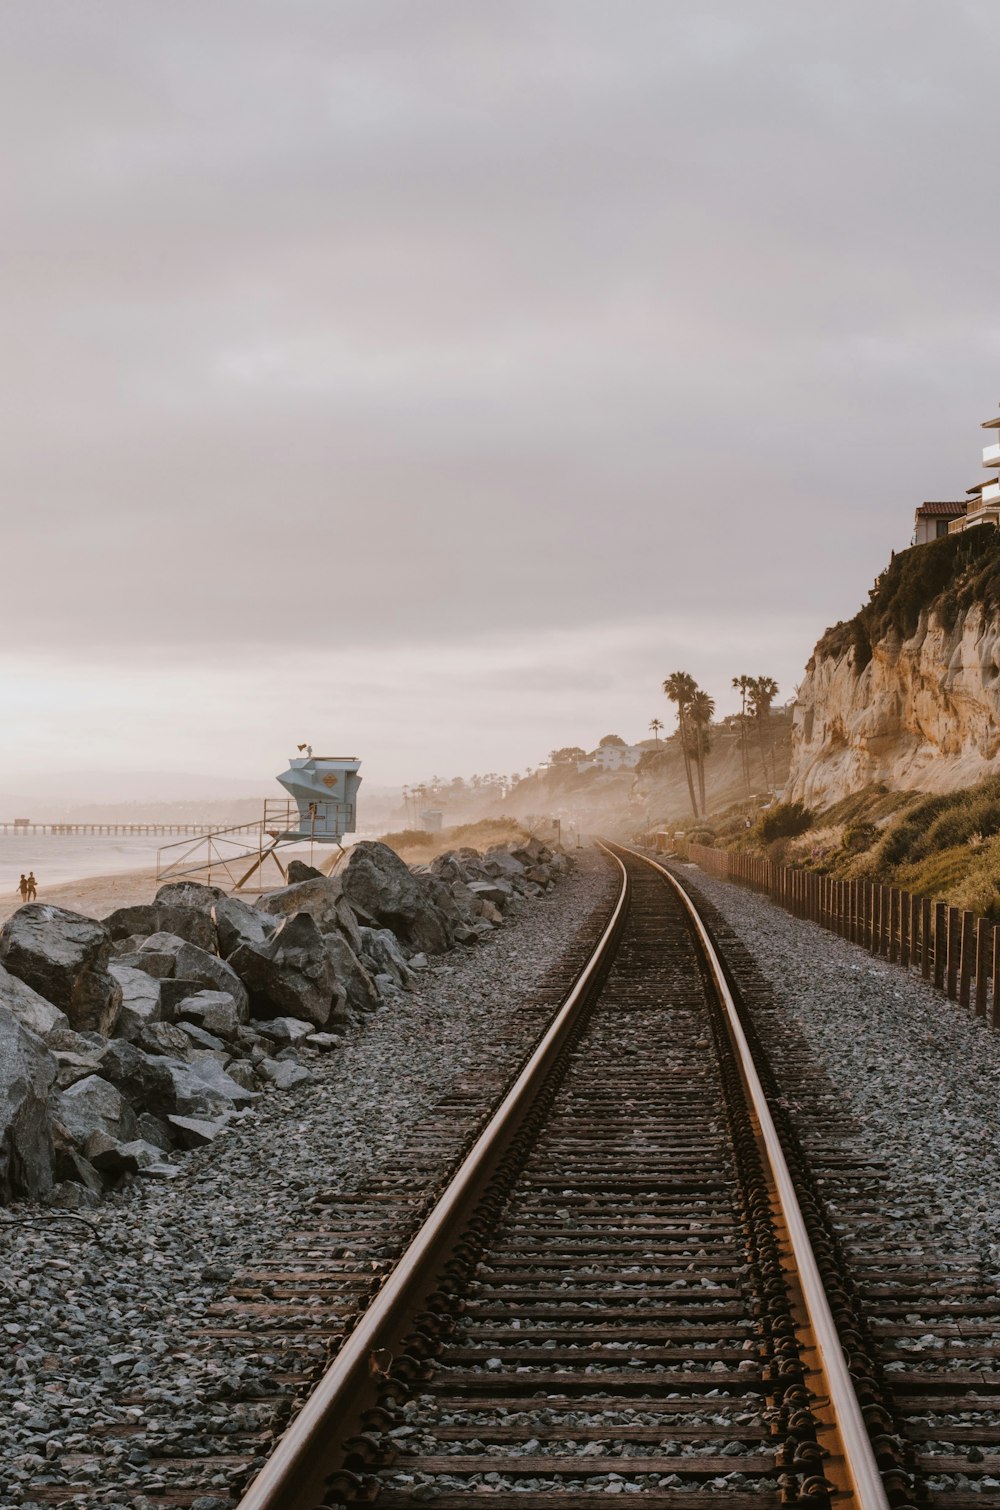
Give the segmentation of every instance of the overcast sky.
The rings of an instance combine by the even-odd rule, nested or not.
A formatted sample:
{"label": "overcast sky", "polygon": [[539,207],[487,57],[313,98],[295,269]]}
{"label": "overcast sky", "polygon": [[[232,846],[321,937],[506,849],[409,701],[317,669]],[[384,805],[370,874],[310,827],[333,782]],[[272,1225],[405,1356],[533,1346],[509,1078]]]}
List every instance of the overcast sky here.
{"label": "overcast sky", "polygon": [[63,797],[129,772],[200,773],[268,783],[298,740],[362,756],[369,781],[524,768],[558,745],[643,735],[652,716],[670,717],[659,684],[671,670],[689,669],[727,710],[732,675],[771,673],[790,696],[818,634],[855,609],[892,548],[906,546],[920,500],[959,497],[979,477],[980,426],[1000,401],[999,202],[995,184],[997,10],[989,0],[841,0],[835,8],[801,0],[418,0],[255,0],[92,3],[8,0],[0,16],[2,501],[0,795],[48,783]]}

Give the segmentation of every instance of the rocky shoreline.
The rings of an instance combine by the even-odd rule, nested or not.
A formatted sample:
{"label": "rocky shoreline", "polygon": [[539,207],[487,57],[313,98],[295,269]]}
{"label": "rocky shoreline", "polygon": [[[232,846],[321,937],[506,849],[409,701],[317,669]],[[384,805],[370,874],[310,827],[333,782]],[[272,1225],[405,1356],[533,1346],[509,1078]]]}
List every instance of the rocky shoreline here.
{"label": "rocky shoreline", "polygon": [[531,837],[511,846],[445,853],[426,867],[410,868],[385,844],[358,843],[341,874],[330,879],[294,861],[286,885],[249,905],[217,888],[186,881],[163,886],[151,903],[120,908],[101,921],[40,902],[21,907],[0,927],[0,1203],[24,1197],[77,1213],[96,1208],[105,1192],[133,1178],[175,1179],[177,1153],[208,1144],[254,1110],[263,1095],[312,1083],[317,1056],[337,1051],[349,1026],[413,991],[432,959],[490,936],[517,902],[543,897],[570,869],[570,859]]}
{"label": "rocky shoreline", "polygon": [[165,1463],[171,1456],[234,1450],[225,1443],[260,1430],[272,1407],[254,1398],[274,1394],[267,1363],[250,1361],[240,1340],[206,1339],[203,1330],[241,1265],[254,1264],[287,1232],[297,1230],[330,1184],[347,1192],[374,1178],[395,1177],[415,1128],[472,1076],[492,1075],[501,1089],[542,1025],[536,996],[592,918],[605,914],[616,891],[615,873],[595,851],[585,849],[557,887],[536,898],[515,894],[506,905],[506,925],[484,936],[479,946],[430,957],[413,990],[386,1000],[341,1040],[337,1052],[307,1056],[314,1078],[289,1095],[264,1095],[251,1115],[233,1117],[226,1136],[181,1157],[174,1180],[127,1178],[83,1215],[23,1202],[0,1217],[0,1267],[11,1279],[5,1298],[9,1346],[0,1360],[0,1510],[40,1505],[31,1492],[66,1484],[72,1503],[147,1510],[196,1482],[202,1510],[230,1504],[226,1481],[190,1468],[183,1483]]}

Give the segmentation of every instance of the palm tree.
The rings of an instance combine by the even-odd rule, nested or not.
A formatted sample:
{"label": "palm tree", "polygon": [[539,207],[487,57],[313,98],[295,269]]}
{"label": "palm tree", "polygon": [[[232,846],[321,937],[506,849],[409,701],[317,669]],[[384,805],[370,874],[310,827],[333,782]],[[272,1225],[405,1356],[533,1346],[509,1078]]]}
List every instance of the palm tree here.
{"label": "palm tree", "polygon": [[[773,791],[775,784],[774,764],[769,722],[772,703],[779,690],[777,682],[772,677],[757,677],[752,680],[750,692],[750,706],[756,722],[765,782],[769,783],[769,790]],[[768,774],[764,734],[765,726],[768,734],[767,747],[771,755],[771,773],[769,779]]]}
{"label": "palm tree", "polygon": [[698,689],[694,680],[687,672],[674,672],[663,682],[663,690],[677,708],[678,729],[692,809],[695,817],[699,816],[692,775],[688,723],[688,710],[692,696]]}
{"label": "palm tree", "polygon": [[659,743],[659,734],[664,726],[662,722],[656,716],[650,721],[649,728],[654,734],[654,738],[657,744]]}
{"label": "palm tree", "polygon": [[707,812],[705,785],[705,758],[710,748],[708,730],[715,712],[715,702],[708,693],[699,688],[692,695],[689,707],[689,716],[695,732],[695,755],[697,767],[699,792],[702,816]]}
{"label": "palm tree", "polygon": [[753,678],[746,675],[741,675],[732,679],[732,687],[741,694],[740,723],[740,736],[741,760],[747,799],[751,796],[750,777],[749,752],[746,727],[748,699],[753,683]]}

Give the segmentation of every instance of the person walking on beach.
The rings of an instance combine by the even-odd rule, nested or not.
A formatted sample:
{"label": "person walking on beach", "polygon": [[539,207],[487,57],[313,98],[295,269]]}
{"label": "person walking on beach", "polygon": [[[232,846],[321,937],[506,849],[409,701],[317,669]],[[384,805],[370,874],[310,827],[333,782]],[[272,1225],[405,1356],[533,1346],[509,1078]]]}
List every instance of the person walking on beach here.
{"label": "person walking on beach", "polygon": [[29,885],[27,879],[22,872],[17,888],[20,894],[22,904],[26,902],[28,898]]}
{"label": "person walking on beach", "polygon": [[27,877],[28,901],[35,901],[37,894],[37,883],[32,870]]}

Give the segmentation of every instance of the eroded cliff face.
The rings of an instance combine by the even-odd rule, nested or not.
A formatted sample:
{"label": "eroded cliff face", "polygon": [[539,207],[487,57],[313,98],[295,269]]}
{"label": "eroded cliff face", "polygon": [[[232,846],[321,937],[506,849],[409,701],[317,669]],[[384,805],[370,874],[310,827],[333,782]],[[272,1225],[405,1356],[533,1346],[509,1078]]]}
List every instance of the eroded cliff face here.
{"label": "eroded cliff face", "polygon": [[833,656],[817,651],[800,688],[793,722],[791,771],[785,797],[823,808],[868,784],[880,782],[889,788],[939,792],[967,786],[1000,771],[1000,616],[977,605],[957,616],[952,630],[945,629],[932,610],[922,614],[915,634],[905,640],[892,631],[872,645],[872,661],[858,673],[853,648]]}

